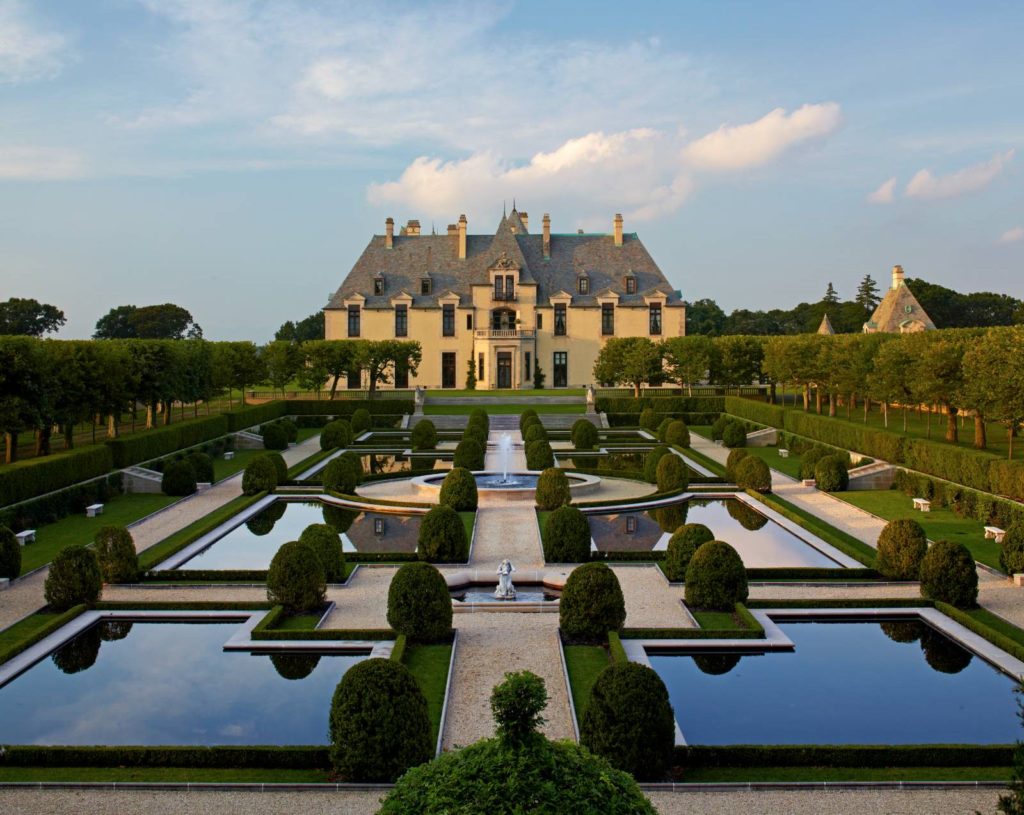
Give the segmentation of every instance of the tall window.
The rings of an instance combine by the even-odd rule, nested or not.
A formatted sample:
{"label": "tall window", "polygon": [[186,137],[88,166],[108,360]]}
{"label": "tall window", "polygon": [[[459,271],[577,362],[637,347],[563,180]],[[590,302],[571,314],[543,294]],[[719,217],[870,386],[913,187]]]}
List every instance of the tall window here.
{"label": "tall window", "polygon": [[531,352],[526,351],[524,355],[524,381],[528,381],[532,378],[531,373]]}
{"label": "tall window", "polygon": [[626,293],[631,295],[636,293],[636,278],[630,275],[626,277]]}
{"label": "tall window", "polygon": [[456,386],[456,354],[453,352],[446,352],[442,354],[442,388],[449,389],[454,389]]}
{"label": "tall window", "polygon": [[614,304],[608,303],[604,303],[601,307],[601,317],[602,335],[614,335]]}
{"label": "tall window", "polygon": [[494,279],[494,300],[503,300],[503,281],[502,276],[496,275]]}
{"label": "tall window", "polygon": [[543,314],[539,312],[536,315],[536,326],[537,330],[543,330]]}
{"label": "tall window", "polygon": [[505,294],[507,300],[515,300],[514,281],[515,279],[513,275],[507,275],[505,278]]}
{"label": "tall window", "polygon": [[347,389],[361,389],[361,370],[357,369],[347,372]]}
{"label": "tall window", "polygon": [[348,337],[360,337],[360,307],[357,305],[348,306]]}
{"label": "tall window", "polygon": [[566,327],[566,305],[562,303],[554,305],[554,334],[558,336],[565,336],[567,332]]}
{"label": "tall window", "polygon": [[582,276],[578,278],[578,293],[582,295],[586,295],[590,293],[589,278]]}
{"label": "tall window", "polygon": [[477,368],[476,377],[478,381],[483,381],[485,377],[485,354],[481,353],[478,356],[478,363]]}
{"label": "tall window", "polygon": [[443,304],[443,336],[455,336],[455,308],[454,304]]}
{"label": "tall window", "polygon": [[396,366],[394,373],[394,387],[397,389],[405,389],[409,387],[409,371],[407,366]]}
{"label": "tall window", "polygon": [[473,330],[473,314],[469,312],[466,316],[466,330]]}
{"label": "tall window", "polygon": [[660,304],[651,304],[649,307],[649,333],[652,335],[662,335],[662,310]]}
{"label": "tall window", "polygon": [[384,294],[384,279],[381,277],[376,277],[374,280],[374,295],[380,296]]}
{"label": "tall window", "polygon": [[553,387],[567,387],[567,352],[554,352],[553,357]]}
{"label": "tall window", "polygon": [[395,337],[404,337],[408,336],[408,309],[406,305],[395,305]]}

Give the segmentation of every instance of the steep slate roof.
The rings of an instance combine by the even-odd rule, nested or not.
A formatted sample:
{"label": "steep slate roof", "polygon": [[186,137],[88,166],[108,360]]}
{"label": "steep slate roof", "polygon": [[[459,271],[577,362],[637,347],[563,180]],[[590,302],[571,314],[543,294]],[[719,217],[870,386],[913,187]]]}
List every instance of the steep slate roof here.
{"label": "steep slate roof", "polygon": [[[515,208],[501,220],[494,235],[467,235],[467,259],[458,260],[458,235],[393,236],[393,249],[386,249],[384,236],[375,234],[325,308],[343,309],[345,299],[359,293],[365,297],[365,308],[391,308],[391,299],[405,291],[412,295],[414,307],[438,307],[438,298],[449,289],[459,295],[461,305],[471,305],[471,284],[491,285],[488,271],[503,254],[520,268],[520,283],[538,284],[537,305],[547,305],[551,296],[563,290],[572,294],[572,305],[597,305],[597,293],[609,288],[619,295],[619,307],[646,307],[644,296],[659,292],[667,296],[666,306],[682,306],[682,301],[634,232],[623,235],[623,245],[615,248],[612,234],[551,234],[549,260],[543,257],[543,234],[527,232]],[[584,272],[590,277],[590,295],[577,294],[577,275]],[[626,295],[624,278],[631,270],[637,281],[636,294]],[[426,275],[432,279],[431,295],[420,295],[420,279]],[[384,295],[374,296],[373,279],[379,275],[385,279]]]}
{"label": "steep slate roof", "polygon": [[922,324],[924,329],[916,328],[910,330],[934,330],[936,326],[904,282],[900,280],[898,285],[889,289],[864,327],[865,333],[904,333],[909,324],[915,322]]}

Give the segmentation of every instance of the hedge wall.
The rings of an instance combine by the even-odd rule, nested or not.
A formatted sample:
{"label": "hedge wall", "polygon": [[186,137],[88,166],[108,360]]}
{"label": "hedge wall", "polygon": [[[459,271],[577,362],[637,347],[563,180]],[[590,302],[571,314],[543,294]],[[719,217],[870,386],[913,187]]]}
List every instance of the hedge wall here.
{"label": "hedge wall", "polygon": [[24,529],[35,528],[54,522],[70,515],[84,513],[86,507],[94,503],[105,503],[122,491],[122,476],[120,472],[114,472],[105,477],[91,480],[45,494],[41,497],[25,501],[0,511],[0,526],[6,526],[16,531]]}
{"label": "hedge wall", "polygon": [[240,408],[223,414],[227,417],[229,432],[237,432],[282,417],[286,412],[286,407],[289,403],[282,401],[273,401],[264,404]]}
{"label": "hedge wall", "polygon": [[600,397],[596,399],[596,409],[600,412],[612,414],[634,413],[639,414],[644,408],[651,408],[659,413],[720,413],[724,408],[724,397],[691,397],[661,396],[657,397],[628,398]]}
{"label": "hedge wall", "polygon": [[71,485],[107,474],[114,466],[111,449],[105,445],[95,445],[76,450],[53,454],[44,458],[30,459],[6,465],[0,469],[0,506],[21,502]]}
{"label": "hedge wall", "polygon": [[229,421],[226,413],[154,429],[138,432],[122,438],[107,440],[106,445],[110,450],[115,468],[122,468],[168,454],[228,434]]}
{"label": "hedge wall", "polygon": [[328,747],[238,746],[203,747],[199,746],[163,747],[114,747],[96,746],[74,747],[30,746],[7,746],[0,754],[0,766],[43,767],[178,767],[203,768],[295,769],[328,768]]}
{"label": "hedge wall", "polygon": [[724,397],[724,411],[732,415],[747,419],[765,425],[782,429],[785,425],[786,408],[758,401],[736,397]]}
{"label": "hedge wall", "polygon": [[894,767],[907,767],[1012,766],[1014,745],[749,745],[731,746],[675,746],[675,765],[686,767],[755,767],[760,766],[843,767],[883,768]]}
{"label": "hedge wall", "polygon": [[360,408],[367,410],[372,415],[382,415],[397,416],[414,413],[414,399],[395,399],[379,398],[374,400],[358,399],[324,400],[289,400],[281,403],[281,415],[324,415],[349,416]]}
{"label": "hedge wall", "polygon": [[949,443],[909,438],[904,438],[903,443],[902,458],[897,460],[911,469],[923,472],[985,492],[991,492],[989,472],[990,467],[996,458],[993,454],[954,446]]}
{"label": "hedge wall", "polygon": [[[712,424],[721,413],[715,412],[666,412],[656,411],[660,420],[666,418],[678,418],[685,422],[688,426]],[[627,413],[606,413],[610,427],[637,426],[640,412],[629,412]]]}

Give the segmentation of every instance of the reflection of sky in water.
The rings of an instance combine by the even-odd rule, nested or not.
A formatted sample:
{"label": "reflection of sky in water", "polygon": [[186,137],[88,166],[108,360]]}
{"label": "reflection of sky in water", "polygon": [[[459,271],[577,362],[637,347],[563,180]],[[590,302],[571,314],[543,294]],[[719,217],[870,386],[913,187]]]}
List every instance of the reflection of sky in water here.
{"label": "reflection of sky in water", "polygon": [[650,656],[651,664],[665,682],[684,737],[689,744],[808,744],[1011,743],[1021,736],[1013,691],[1014,681],[921,622],[880,623],[875,622],[811,623],[784,621],[782,627],[795,644],[795,652],[738,657],[721,656]]}
{"label": "reflection of sky in water", "polygon": [[[788,567],[839,567],[837,563],[795,535],[747,505],[734,499],[683,502],[664,509],[645,512],[590,516],[591,530],[597,549],[611,551],[626,549],[653,549],[663,534],[659,521],[659,513],[674,512],[678,516],[669,524],[699,523],[708,527],[718,540],[724,541],[735,547],[746,568]],[[635,530],[630,533],[626,520],[631,516],[636,518]]]}
{"label": "reflection of sky in water", "polygon": [[326,744],[331,695],[346,670],[364,657],[322,655],[315,669],[303,680],[289,680],[279,675],[269,656],[225,652],[221,649],[240,623],[136,623],[125,640],[102,643],[94,666],[76,673],[64,674],[49,657],[0,689],[0,742],[12,744],[75,745],[295,745]]}

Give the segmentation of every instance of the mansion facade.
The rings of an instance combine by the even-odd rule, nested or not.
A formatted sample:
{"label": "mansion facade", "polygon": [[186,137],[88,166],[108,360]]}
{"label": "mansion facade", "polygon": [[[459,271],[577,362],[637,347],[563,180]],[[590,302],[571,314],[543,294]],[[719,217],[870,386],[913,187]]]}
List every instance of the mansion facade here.
{"label": "mansion facade", "polygon": [[[415,379],[400,371],[393,376],[393,387],[464,388],[471,359],[479,389],[532,388],[538,365],[543,371],[545,388],[580,387],[593,382],[593,365],[602,346],[610,337],[648,337],[655,341],[685,334],[685,306],[635,233],[624,233],[622,215],[615,215],[612,233],[552,234],[549,215],[544,214],[541,234],[528,232],[528,214],[514,209],[503,217],[495,233],[470,235],[465,214],[443,234],[421,235],[419,221],[411,221],[395,235],[393,219],[387,218],[385,235],[375,235],[325,308],[325,335],[328,340],[353,338],[417,340],[421,343],[423,359]],[[366,386],[353,377],[348,387]]]}

